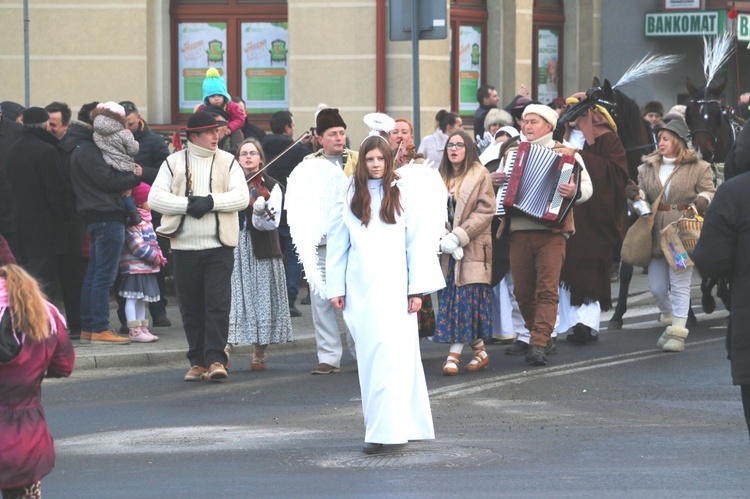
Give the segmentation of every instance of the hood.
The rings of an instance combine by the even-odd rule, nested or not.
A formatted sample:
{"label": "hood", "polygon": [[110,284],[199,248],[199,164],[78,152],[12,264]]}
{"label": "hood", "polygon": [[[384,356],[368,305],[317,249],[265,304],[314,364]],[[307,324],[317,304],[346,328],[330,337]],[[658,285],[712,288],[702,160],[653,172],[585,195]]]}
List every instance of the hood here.
{"label": "hood", "polygon": [[60,146],[63,150],[69,153],[73,151],[81,142],[88,141],[93,141],[93,130],[91,126],[81,121],[71,120],[70,126],[61,143]]}
{"label": "hood", "polygon": [[140,139],[152,132],[151,131],[149,125],[141,118],[139,121],[139,126],[137,130],[133,134],[136,140],[140,141]]}

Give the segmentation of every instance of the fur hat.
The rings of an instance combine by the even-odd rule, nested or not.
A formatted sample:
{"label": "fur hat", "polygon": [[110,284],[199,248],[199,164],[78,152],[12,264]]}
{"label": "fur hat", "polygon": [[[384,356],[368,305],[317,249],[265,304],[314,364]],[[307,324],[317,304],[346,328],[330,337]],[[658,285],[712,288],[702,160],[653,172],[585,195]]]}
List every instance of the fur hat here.
{"label": "fur hat", "polygon": [[664,107],[660,102],[656,101],[650,101],[645,103],[641,109],[641,116],[645,115],[652,112],[657,113],[660,117],[664,115]]}
{"label": "fur hat", "polygon": [[28,125],[41,124],[46,123],[50,118],[49,114],[44,108],[38,107],[31,107],[26,109],[22,112],[24,124]]}
{"label": "fur hat", "polygon": [[529,104],[524,109],[522,117],[525,119],[528,114],[535,114],[539,116],[552,125],[553,129],[556,127],[558,118],[558,112],[554,110],[548,106],[540,104]]}
{"label": "fur hat", "polygon": [[227,90],[226,83],[216,68],[209,68],[206,73],[206,77],[203,82],[203,103],[207,106],[209,105],[208,98],[214,95],[222,95],[225,99],[224,105],[228,104],[231,100],[231,98]]}
{"label": "fur hat", "polygon": [[655,130],[658,136],[660,131],[664,130],[668,130],[674,134],[684,142],[687,147],[690,143],[690,133],[687,125],[684,121],[677,119],[671,121],[662,127],[657,127]]}
{"label": "fur hat", "polygon": [[326,108],[318,112],[316,119],[316,129],[318,136],[322,136],[327,129],[338,127],[342,127],[346,130],[346,124],[341,117],[337,108]]}
{"label": "fur hat", "polygon": [[5,238],[0,234],[0,267],[10,264],[17,264],[16,260]]}
{"label": "fur hat", "polygon": [[136,206],[140,206],[141,205],[148,200],[150,190],[150,186],[144,182],[142,182],[132,190],[132,195],[134,199]]}

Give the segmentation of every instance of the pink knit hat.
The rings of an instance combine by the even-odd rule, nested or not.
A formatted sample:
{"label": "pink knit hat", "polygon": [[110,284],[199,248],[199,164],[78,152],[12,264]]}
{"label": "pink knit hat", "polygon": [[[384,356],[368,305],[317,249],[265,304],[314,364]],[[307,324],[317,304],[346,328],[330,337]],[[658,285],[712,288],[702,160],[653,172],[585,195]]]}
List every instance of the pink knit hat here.
{"label": "pink knit hat", "polygon": [[133,189],[132,193],[136,206],[140,206],[141,205],[148,200],[150,190],[150,186],[142,181],[140,184]]}

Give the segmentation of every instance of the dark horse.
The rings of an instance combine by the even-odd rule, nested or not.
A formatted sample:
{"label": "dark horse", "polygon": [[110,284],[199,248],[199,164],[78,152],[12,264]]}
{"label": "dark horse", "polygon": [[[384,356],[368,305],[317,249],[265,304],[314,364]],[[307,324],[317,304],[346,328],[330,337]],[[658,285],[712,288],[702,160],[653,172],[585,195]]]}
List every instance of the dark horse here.
{"label": "dark horse", "polygon": [[[723,170],[718,168],[717,164],[723,164],[736,138],[738,128],[727,116],[721,104],[720,98],[726,86],[726,79],[720,83],[697,88],[688,77],[686,87],[691,98],[686,107],[685,116],[686,122],[690,130],[694,147],[705,161],[709,162],[718,179],[722,180]],[[728,308],[728,288],[725,280],[716,281],[704,278],[701,280],[702,305],[705,312],[711,314],[715,309],[715,301],[711,293],[714,286],[718,285],[717,294]]]}
{"label": "dark horse", "polygon": [[[638,166],[642,164],[641,157],[652,152],[656,149],[655,136],[649,123],[642,118],[638,104],[618,89],[613,89],[609,81],[605,79],[601,86],[599,79],[595,77],[592,86],[601,88],[601,94],[597,100],[597,103],[607,109],[617,125],[617,132],[626,152],[630,179],[637,183],[638,179]],[[620,269],[620,284],[617,302],[614,313],[609,322],[608,329],[621,329],[623,316],[627,309],[627,300],[630,282],[632,278],[633,270],[632,265],[622,262]]]}

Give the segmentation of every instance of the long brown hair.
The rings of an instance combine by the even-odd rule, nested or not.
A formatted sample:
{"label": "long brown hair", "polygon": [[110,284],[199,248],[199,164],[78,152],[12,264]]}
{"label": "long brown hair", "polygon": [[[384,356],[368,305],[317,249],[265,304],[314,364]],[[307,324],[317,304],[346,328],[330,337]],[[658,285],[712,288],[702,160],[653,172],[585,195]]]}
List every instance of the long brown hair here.
{"label": "long brown hair", "polygon": [[[670,134],[676,145],[675,158],[675,165],[679,165],[691,162],[694,162],[700,159],[696,151],[688,147],[686,143],[676,134],[670,130],[664,129],[657,134],[657,143],[658,144],[658,138],[662,133],[666,133]],[[657,147],[656,151],[641,158],[645,162],[663,163],[663,156],[659,150],[657,145]]]}
{"label": "long brown hair", "polygon": [[[461,130],[457,130],[450,135],[447,141],[439,171],[447,188],[453,181],[457,188],[469,170],[479,161],[475,145],[470,136],[465,132]],[[448,155],[449,151],[447,145],[454,136],[459,136],[463,139],[466,153],[464,159],[457,170],[455,172]],[[454,190],[457,192],[458,188]]]}
{"label": "long brown hair", "polygon": [[384,138],[372,136],[365,139],[360,147],[357,164],[354,173],[354,185],[355,189],[350,206],[353,214],[361,221],[364,226],[368,226],[371,218],[371,198],[368,186],[369,174],[366,163],[366,155],[371,151],[377,149],[383,154],[385,162],[384,174],[382,180],[383,199],[380,210],[380,219],[386,224],[396,224],[396,214],[400,215],[402,211],[400,200],[400,191],[392,182],[398,178],[395,169],[393,152],[389,143]]}
{"label": "long brown hair", "polygon": [[0,277],[5,278],[5,283],[8,294],[9,305],[8,312],[12,314],[13,322],[16,329],[24,332],[29,339],[36,342],[41,341],[48,337],[50,333],[50,328],[46,298],[35,279],[18,265],[8,264],[0,267]]}

